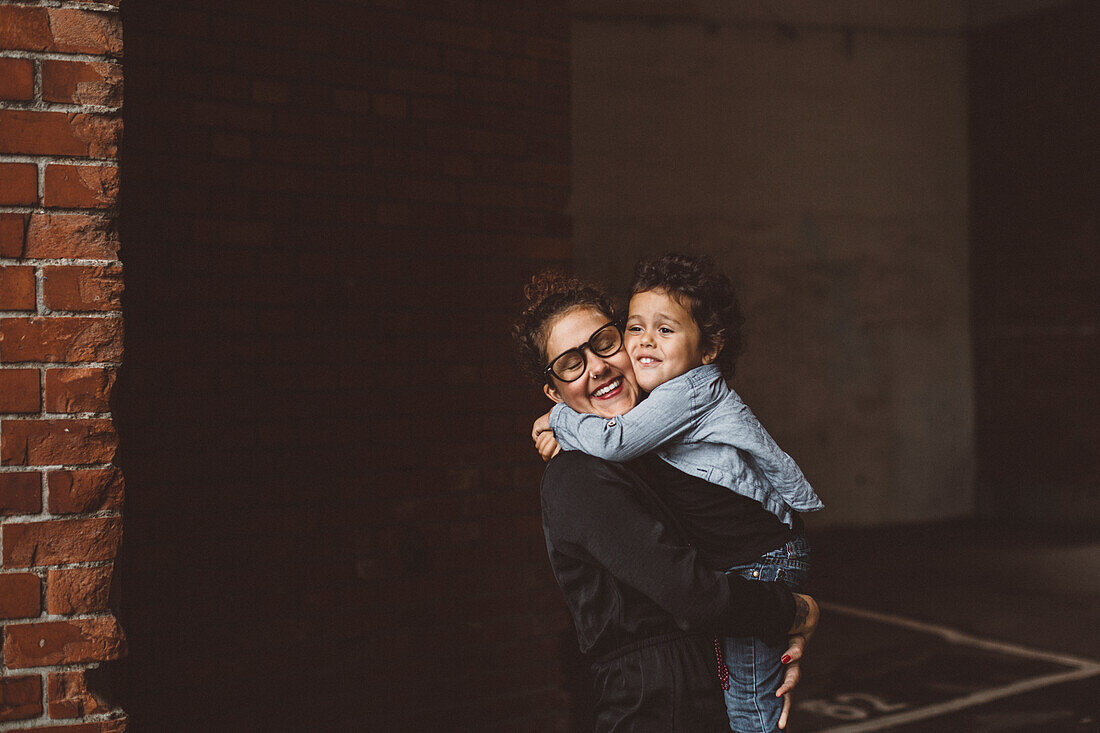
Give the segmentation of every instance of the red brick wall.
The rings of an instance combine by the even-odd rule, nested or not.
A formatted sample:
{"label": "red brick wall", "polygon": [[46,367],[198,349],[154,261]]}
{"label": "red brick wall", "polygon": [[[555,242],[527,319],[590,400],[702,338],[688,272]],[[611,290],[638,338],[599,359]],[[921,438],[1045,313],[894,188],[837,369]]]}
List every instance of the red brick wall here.
{"label": "red brick wall", "polygon": [[1100,279],[1100,220],[1097,213],[1097,172],[1100,168],[1100,109],[1095,102],[1095,90],[1100,83],[1100,59],[1094,51],[1100,41],[1100,5],[1084,0],[971,32],[968,43],[972,211],[971,218],[971,275],[975,363],[977,486],[980,511],[983,515],[1020,521],[1100,525],[1100,431],[1097,377],[1100,372],[1100,336],[1097,329],[1097,284]]}
{"label": "red brick wall", "polygon": [[122,702],[136,728],[157,729],[163,719],[190,731],[216,720],[223,730],[557,730],[570,725],[561,651],[576,647],[562,601],[547,564],[538,515],[539,464],[524,437],[543,399],[515,373],[507,331],[528,273],[570,257],[570,223],[564,212],[569,184],[568,19],[564,2],[206,2],[125,4],[127,125],[121,193],[127,356],[118,386],[119,461],[127,476],[126,532],[123,537],[121,615],[129,639]]}
{"label": "red brick wall", "polygon": [[116,230],[121,91],[121,31],[116,3],[18,3],[0,4],[0,545],[0,624],[3,634],[3,664],[0,668],[0,723],[44,724],[52,731],[122,731],[126,720],[102,693],[100,664],[123,656],[126,640],[112,610],[111,595],[121,531],[122,476],[114,464],[117,442],[109,399],[122,356],[121,277]]}

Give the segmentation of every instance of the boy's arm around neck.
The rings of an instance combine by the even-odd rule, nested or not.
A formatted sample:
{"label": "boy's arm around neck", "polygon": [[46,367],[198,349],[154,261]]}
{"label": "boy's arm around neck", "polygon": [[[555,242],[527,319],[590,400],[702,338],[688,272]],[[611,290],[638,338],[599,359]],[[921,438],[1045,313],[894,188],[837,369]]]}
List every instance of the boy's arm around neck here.
{"label": "boy's arm around neck", "polygon": [[714,378],[707,367],[688,372],[660,385],[646,398],[625,414],[608,419],[597,415],[578,413],[561,402],[550,411],[550,426],[564,450],[578,450],[606,460],[621,462],[629,461],[665,444],[682,438],[698,426],[698,420],[724,396],[724,391],[715,388]]}

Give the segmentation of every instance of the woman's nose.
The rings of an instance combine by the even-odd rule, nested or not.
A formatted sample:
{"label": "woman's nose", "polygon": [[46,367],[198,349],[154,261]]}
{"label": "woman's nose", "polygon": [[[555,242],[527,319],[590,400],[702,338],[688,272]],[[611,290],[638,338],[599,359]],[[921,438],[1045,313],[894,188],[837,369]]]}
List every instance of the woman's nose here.
{"label": "woman's nose", "polygon": [[590,375],[593,377],[598,377],[608,370],[609,366],[603,357],[594,354],[589,357],[589,363],[588,361]]}

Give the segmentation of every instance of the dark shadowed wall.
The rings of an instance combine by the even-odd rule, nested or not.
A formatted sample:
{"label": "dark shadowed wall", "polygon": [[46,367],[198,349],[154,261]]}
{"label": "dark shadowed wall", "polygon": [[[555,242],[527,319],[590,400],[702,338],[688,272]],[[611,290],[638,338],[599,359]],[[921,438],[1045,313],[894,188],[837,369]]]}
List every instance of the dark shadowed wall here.
{"label": "dark shadowed wall", "polygon": [[965,19],[961,2],[867,3],[802,0],[764,5],[717,2],[629,4],[594,0],[574,4],[574,191],[575,247],[578,266],[623,288],[638,256],[682,248],[710,253],[739,285],[746,316],[747,346],[733,384],[780,443],[798,461],[828,505],[814,523],[857,524],[928,521],[969,515],[973,510],[973,400],[968,299]]}
{"label": "dark shadowed wall", "polygon": [[1095,100],[1100,83],[1100,4],[1083,0],[975,29],[968,43],[972,193],[971,279],[974,329],[978,500],[983,515],[1028,521],[1100,524],[1100,387],[1100,334],[1098,330],[1100,266],[1100,109]]}
{"label": "dark shadowed wall", "polygon": [[757,6],[708,0],[625,4],[611,0],[573,2],[573,211],[577,268],[624,290],[636,258],[676,248],[711,253],[739,284],[746,316],[747,347],[733,384],[814,482],[828,506],[812,523],[846,525],[933,521],[976,514],[1097,523],[1098,405],[1098,167],[1097,104],[1098,4],[1063,0],[993,0],[881,3],[799,0]]}
{"label": "dark shadowed wall", "polygon": [[559,649],[568,639],[566,613],[546,562],[538,513],[539,465],[524,437],[542,399],[515,374],[507,331],[525,278],[538,267],[570,257],[570,224],[563,212],[569,181],[568,20],[561,3],[397,2],[221,2],[123,3],[127,78],[121,205],[127,356],[118,387],[119,459],[127,479],[121,613],[130,642],[121,699],[138,730],[555,730],[568,718]]}

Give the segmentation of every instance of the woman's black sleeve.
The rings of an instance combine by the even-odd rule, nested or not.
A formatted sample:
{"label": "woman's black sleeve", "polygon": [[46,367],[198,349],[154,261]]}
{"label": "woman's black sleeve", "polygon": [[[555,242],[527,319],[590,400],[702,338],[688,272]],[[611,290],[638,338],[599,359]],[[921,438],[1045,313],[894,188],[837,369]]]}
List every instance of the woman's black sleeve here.
{"label": "woman's black sleeve", "polygon": [[727,636],[754,636],[770,639],[785,634],[794,620],[794,602],[791,593],[781,585],[749,580],[702,567],[693,548],[685,544],[646,498],[648,489],[630,469],[577,452],[563,452],[548,464],[542,483],[544,522],[553,546],[587,558],[607,569],[616,579],[647,596],[673,617],[684,630],[700,630]]}

